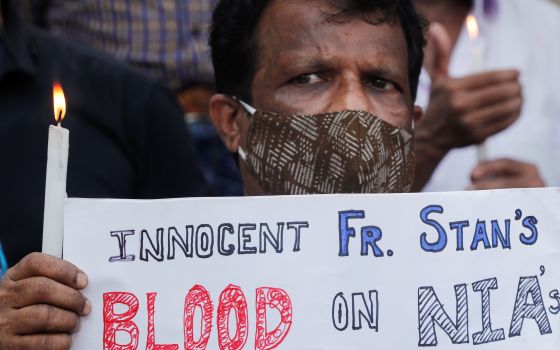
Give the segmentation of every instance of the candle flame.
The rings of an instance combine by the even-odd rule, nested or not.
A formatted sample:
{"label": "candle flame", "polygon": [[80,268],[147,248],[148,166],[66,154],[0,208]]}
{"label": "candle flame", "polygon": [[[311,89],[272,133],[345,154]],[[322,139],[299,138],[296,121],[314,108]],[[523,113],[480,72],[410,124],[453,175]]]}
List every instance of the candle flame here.
{"label": "candle flame", "polygon": [[66,102],[63,90],[61,84],[56,81],[53,85],[53,96],[54,114],[55,120],[58,124],[64,119],[66,112]]}
{"label": "candle flame", "polygon": [[471,14],[467,16],[466,22],[467,30],[469,37],[473,40],[477,39],[479,36],[479,28],[477,20],[475,16]]}

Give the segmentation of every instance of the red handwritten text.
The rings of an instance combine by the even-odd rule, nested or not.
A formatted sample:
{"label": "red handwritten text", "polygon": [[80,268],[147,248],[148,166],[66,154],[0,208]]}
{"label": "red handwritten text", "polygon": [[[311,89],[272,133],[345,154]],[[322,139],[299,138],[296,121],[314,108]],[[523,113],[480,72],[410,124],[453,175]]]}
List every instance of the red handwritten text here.
{"label": "red handwritten text", "polygon": [[[256,289],[256,295],[255,350],[268,350],[277,348],[284,340],[288,334],[292,324],[292,305],[289,296],[284,290],[277,288],[262,287]],[[125,292],[110,292],[103,295],[103,307],[104,327],[103,342],[104,350],[137,350],[139,346],[140,331],[138,325],[133,320],[137,315],[139,307],[139,300],[134,294]],[[246,344],[249,332],[249,321],[247,300],[244,293],[240,287],[233,285],[229,285],[219,295],[216,320],[217,330],[217,342],[220,350],[242,350]],[[209,292],[202,286],[195,284],[186,295],[184,304],[183,333],[185,350],[206,350],[212,332],[214,308]],[[146,350],[178,350],[180,345],[174,344],[161,345],[156,343],[155,308],[157,293],[146,293],[147,301],[147,315]],[[271,331],[267,324],[267,314],[268,310],[276,310],[280,315],[280,322]],[[198,339],[195,339],[195,314],[198,309],[202,314]],[[121,335],[128,335],[130,339],[127,344],[121,344],[122,336],[117,341],[117,332]],[[115,310],[115,305],[122,305],[126,306],[126,311],[118,314]],[[230,320],[233,315],[235,321],[230,328]]]}

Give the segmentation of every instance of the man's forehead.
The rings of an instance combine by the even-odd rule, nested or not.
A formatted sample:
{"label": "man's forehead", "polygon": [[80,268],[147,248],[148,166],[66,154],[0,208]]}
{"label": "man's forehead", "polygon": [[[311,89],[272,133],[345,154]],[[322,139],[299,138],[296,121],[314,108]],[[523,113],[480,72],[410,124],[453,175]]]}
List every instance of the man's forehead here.
{"label": "man's forehead", "polygon": [[[256,33],[256,37],[258,45],[259,58],[266,60],[280,61],[293,60],[292,65],[305,64],[311,60],[315,62],[321,56],[321,62],[332,58],[335,62],[339,56],[345,58],[352,55],[364,57],[371,59],[387,57],[400,58],[406,60],[406,41],[399,25],[391,23],[373,24],[360,17],[352,18],[343,18],[339,21],[328,19],[334,14],[338,13],[340,9],[334,8],[329,0],[273,0],[261,17]],[[394,40],[397,32],[399,40]],[[352,48],[352,52],[347,51]]]}
{"label": "man's forehead", "polygon": [[[396,23],[371,24],[375,20],[369,21],[368,14],[353,14],[346,16],[339,16],[341,9],[333,6],[333,0],[272,0],[261,16],[255,32],[257,41],[260,47],[268,46],[279,42],[292,45],[312,45],[325,40],[324,34],[336,33],[343,38],[353,39],[355,31],[376,33],[383,27],[401,27]],[[348,26],[342,25],[349,22],[362,24],[354,27],[352,32]],[[377,37],[371,35],[372,44]],[[283,50],[293,48],[284,46]],[[331,40],[336,38],[328,38]]]}
{"label": "man's forehead", "polygon": [[329,0],[272,0],[261,16],[257,32],[261,30],[266,31],[260,34],[271,34],[266,32],[268,30],[275,30],[282,28],[284,32],[293,33],[297,35],[297,30],[303,30],[311,28],[324,23],[328,20],[329,16],[337,11]]}
{"label": "man's forehead", "polygon": [[314,24],[325,22],[343,22],[348,20],[360,18],[374,24],[378,22],[385,22],[386,18],[389,22],[398,22],[398,18],[394,17],[395,13],[393,7],[381,4],[367,4],[367,2],[372,0],[271,0],[259,18],[261,23],[265,18],[267,22],[283,25]]}

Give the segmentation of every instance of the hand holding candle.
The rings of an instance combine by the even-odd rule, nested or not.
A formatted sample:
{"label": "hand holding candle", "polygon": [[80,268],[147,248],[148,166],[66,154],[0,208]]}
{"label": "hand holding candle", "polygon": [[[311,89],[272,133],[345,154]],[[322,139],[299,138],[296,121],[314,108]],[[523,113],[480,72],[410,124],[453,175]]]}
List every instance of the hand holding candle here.
{"label": "hand holding candle", "polygon": [[[424,66],[431,79],[430,100],[423,117],[416,129],[417,174],[415,188],[420,191],[432,175],[435,168],[451,149],[479,144],[491,136],[504,130],[517,120],[521,109],[522,101],[519,73],[514,70],[493,70],[457,77],[451,76],[449,64],[453,50],[453,43],[445,27],[438,23],[431,23],[428,33],[428,44],[426,48]],[[470,60],[481,69],[484,67],[485,49],[481,49]],[[481,149],[479,159],[485,159],[484,149]]]}
{"label": "hand holding candle", "polygon": [[62,257],[62,248],[64,224],[64,201],[66,197],[66,184],[69,144],[69,133],[68,129],[62,128],[61,123],[64,118],[66,111],[66,103],[62,87],[58,82],[53,85],[53,93],[54,115],[57,126],[51,125],[49,129],[45,195],[43,233],[43,252],[58,257]]}

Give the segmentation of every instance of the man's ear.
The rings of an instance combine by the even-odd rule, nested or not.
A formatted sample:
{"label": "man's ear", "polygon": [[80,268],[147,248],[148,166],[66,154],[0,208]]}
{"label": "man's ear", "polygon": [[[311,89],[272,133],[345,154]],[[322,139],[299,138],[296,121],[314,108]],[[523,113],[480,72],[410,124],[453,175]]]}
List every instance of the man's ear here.
{"label": "man's ear", "polygon": [[418,124],[421,120],[423,115],[423,111],[421,107],[417,106],[414,106],[413,111],[413,117],[415,124]]}
{"label": "man's ear", "polygon": [[230,152],[235,153],[237,152],[241,141],[241,125],[239,125],[240,116],[245,112],[236,100],[226,95],[220,94],[216,94],[210,99],[209,106],[209,111],[211,120],[219,135],[225,145]]}

